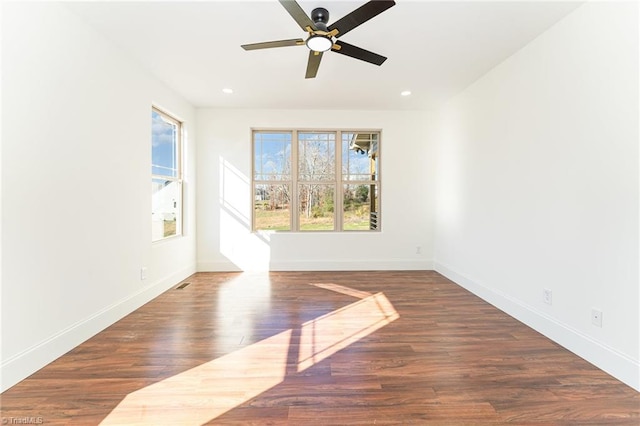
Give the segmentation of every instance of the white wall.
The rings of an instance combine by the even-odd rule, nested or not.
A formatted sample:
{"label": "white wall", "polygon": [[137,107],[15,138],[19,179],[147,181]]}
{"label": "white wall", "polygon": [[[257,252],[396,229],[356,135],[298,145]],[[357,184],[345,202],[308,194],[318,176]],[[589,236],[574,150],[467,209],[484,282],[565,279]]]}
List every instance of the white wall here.
{"label": "white wall", "polygon": [[[3,5],[2,28],[2,274],[2,390],[6,389],[149,300],[195,270],[195,145],[191,130],[194,119],[194,109],[137,66],[60,4],[11,2]],[[152,102],[187,121],[186,236],[151,245],[150,127]],[[142,265],[148,268],[148,280],[139,279]]]}
{"label": "white wall", "polygon": [[[423,115],[419,112],[377,111],[241,110],[209,110],[198,110],[198,161],[197,165],[199,186],[197,196],[198,222],[198,269],[202,271],[229,270],[334,270],[361,269],[430,269],[432,265],[432,222],[429,198],[431,181],[425,178],[430,171],[424,134]],[[277,233],[262,237],[251,232],[251,128],[357,129],[362,128],[382,129],[381,146],[381,166],[382,192],[381,197],[382,233]],[[421,254],[416,253],[416,246],[421,246]]]}
{"label": "white wall", "polygon": [[[638,217],[639,213],[638,156],[638,5],[631,3],[589,3],[582,6],[452,100],[431,123],[430,132],[437,145],[437,202],[435,249],[436,269],[633,387],[640,389],[640,350]],[[591,324],[591,308],[603,310],[603,325],[601,329]],[[542,303],[543,287],[553,290],[552,306]]]}

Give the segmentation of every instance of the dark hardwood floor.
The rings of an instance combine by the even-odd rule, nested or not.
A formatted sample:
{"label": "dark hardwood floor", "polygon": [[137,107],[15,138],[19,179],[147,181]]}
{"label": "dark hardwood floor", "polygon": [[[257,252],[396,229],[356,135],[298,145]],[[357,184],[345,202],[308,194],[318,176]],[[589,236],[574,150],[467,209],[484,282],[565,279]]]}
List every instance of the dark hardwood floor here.
{"label": "dark hardwood floor", "polygon": [[640,394],[431,270],[372,272],[199,273],[184,281],[191,284],[179,290],[175,287],[2,394],[1,404],[3,421],[30,417],[47,424],[192,425],[205,424],[373,425],[390,424],[475,425],[493,424],[542,425],[640,425]]}

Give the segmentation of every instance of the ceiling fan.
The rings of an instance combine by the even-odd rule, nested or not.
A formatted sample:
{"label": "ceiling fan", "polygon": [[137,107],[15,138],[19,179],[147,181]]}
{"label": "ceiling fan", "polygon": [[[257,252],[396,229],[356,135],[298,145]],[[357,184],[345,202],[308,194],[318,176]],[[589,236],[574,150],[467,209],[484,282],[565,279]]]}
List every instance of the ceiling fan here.
{"label": "ceiling fan", "polygon": [[310,49],[305,78],[315,78],[324,52],[329,50],[367,62],[380,66],[387,58],[356,46],[340,41],[334,41],[334,38],[338,38],[360,25],[395,5],[395,1],[379,0],[371,0],[332,24],[328,26],[329,12],[324,8],[314,8],[309,17],[295,0],[278,0],[303,30],[309,33],[308,39],[289,39],[241,45],[244,50],[252,50],[281,47],[306,45]]}

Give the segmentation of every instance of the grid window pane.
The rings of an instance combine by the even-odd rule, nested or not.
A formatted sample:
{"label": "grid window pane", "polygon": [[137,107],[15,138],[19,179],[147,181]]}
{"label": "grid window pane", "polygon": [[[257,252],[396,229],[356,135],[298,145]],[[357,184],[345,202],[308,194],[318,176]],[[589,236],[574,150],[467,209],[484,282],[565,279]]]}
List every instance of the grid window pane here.
{"label": "grid window pane", "polygon": [[179,122],[169,118],[155,110],[152,110],[152,174],[162,176],[178,177],[179,170],[178,166],[179,158],[178,146],[179,128]]}
{"label": "grid window pane", "polygon": [[254,135],[254,180],[286,180],[290,179],[291,169],[291,149],[292,137],[291,133],[275,132],[256,132]]}
{"label": "grid window pane", "polygon": [[334,207],[335,203],[334,196],[334,185],[318,184],[303,184],[299,186],[298,198],[299,226],[301,231],[323,231],[335,229],[334,212]]}
{"label": "grid window pane", "polygon": [[290,185],[286,184],[259,184],[254,186],[255,190],[254,195],[254,228],[257,230],[291,230],[290,193]]}
{"label": "grid window pane", "polygon": [[181,190],[179,181],[154,178],[152,180],[152,237],[153,241],[180,234]]}
{"label": "grid window pane", "polygon": [[303,181],[335,180],[335,165],[336,161],[335,154],[335,133],[298,133],[298,180]]}
{"label": "grid window pane", "polygon": [[342,168],[343,180],[377,180],[377,161],[378,137],[377,133],[362,133],[346,132],[342,134]]}
{"label": "grid window pane", "polygon": [[373,184],[366,184],[345,184],[343,187],[343,230],[347,231],[356,230],[368,230],[377,229],[377,185]]}

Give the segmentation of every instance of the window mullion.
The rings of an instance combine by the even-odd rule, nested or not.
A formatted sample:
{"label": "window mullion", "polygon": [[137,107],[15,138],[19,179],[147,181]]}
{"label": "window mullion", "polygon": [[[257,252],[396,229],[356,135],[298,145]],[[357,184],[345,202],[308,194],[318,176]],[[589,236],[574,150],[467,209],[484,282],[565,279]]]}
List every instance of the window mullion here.
{"label": "window mullion", "polygon": [[339,129],[336,133],[335,142],[335,183],[334,198],[335,196],[334,205],[334,213],[335,231],[343,231],[343,188],[344,186],[342,180],[342,133]]}
{"label": "window mullion", "polygon": [[[252,167],[252,176],[253,182],[252,187],[250,191],[252,215],[252,229],[255,230],[256,224],[256,196],[258,185],[262,185],[262,182],[255,179],[257,175],[262,179],[264,179],[263,170],[263,166],[262,162],[258,163],[259,170],[256,170],[256,149],[262,154],[262,144],[257,144],[256,141],[257,137],[255,132],[252,131],[251,135],[252,139],[251,145],[252,145],[251,157]],[[222,159],[219,166],[224,167],[223,160]],[[260,193],[262,199],[262,190]]]}
{"label": "window mullion", "polygon": [[183,145],[184,127],[181,123],[177,130],[177,136],[176,159],[177,163],[176,167],[177,171],[177,175],[179,182],[182,182],[183,176],[183,166],[184,168],[183,159]]}
{"label": "window mullion", "polygon": [[291,179],[290,183],[291,191],[291,198],[290,200],[291,204],[290,208],[291,230],[295,232],[299,230],[299,215],[298,208],[299,210],[298,183],[298,147],[299,143],[298,138],[298,131],[294,129],[292,133],[291,156]]}

